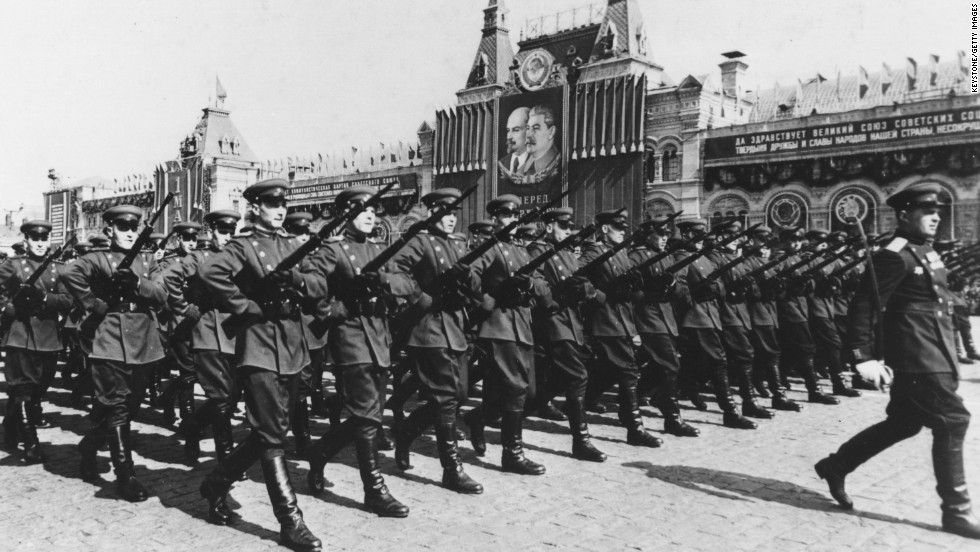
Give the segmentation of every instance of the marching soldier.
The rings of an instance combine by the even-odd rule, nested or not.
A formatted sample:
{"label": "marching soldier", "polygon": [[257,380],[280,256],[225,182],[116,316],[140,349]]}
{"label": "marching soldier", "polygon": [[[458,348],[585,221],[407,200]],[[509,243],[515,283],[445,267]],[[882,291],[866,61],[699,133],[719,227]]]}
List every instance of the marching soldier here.
{"label": "marching soldier", "polygon": [[468,247],[472,249],[478,246],[484,241],[492,236],[494,227],[494,224],[492,220],[481,220],[471,223],[467,228],[470,235]]}
{"label": "marching soldier", "polygon": [[97,453],[108,437],[119,492],[127,500],[133,502],[145,501],[149,493],[136,478],[132,458],[130,425],[143,395],[147,368],[164,357],[164,350],[154,311],[164,306],[167,296],[165,287],[159,279],[150,276],[150,262],[137,252],[130,268],[117,269],[118,265],[132,250],[140,232],[141,209],[131,205],[119,205],[106,210],[103,214],[111,244],[109,250],[90,253],[71,265],[63,277],[64,285],[88,314],[81,327],[88,329],[101,319],[94,331],[89,360],[95,391],[95,399],[92,409],[93,426],[77,446],[81,456],[80,471],[84,480],[92,480],[98,477]]}
{"label": "marching soldier", "polygon": [[225,248],[198,268],[198,276],[218,306],[227,309],[235,318],[222,324],[222,332],[232,330],[236,340],[235,369],[243,387],[250,433],[205,479],[200,488],[201,495],[209,501],[209,521],[223,525],[233,522],[234,518],[226,503],[226,496],[232,486],[255,461],[260,461],[273,512],[280,524],[280,543],[295,550],[320,551],[322,543],[306,526],[290,481],[284,451],[291,407],[296,400],[301,371],[310,361],[299,314],[299,303],[304,294],[315,300],[326,294],[322,280],[306,263],[289,270],[276,270],[276,266],[298,246],[282,229],[286,213],[285,191],[290,185],[285,179],[272,179],[253,184],[243,192],[255,225],[252,235],[229,241]]}
{"label": "marching soldier", "polygon": [[[805,292],[806,285],[794,285],[781,294],[777,301],[779,320],[779,335],[783,364],[787,369],[796,371],[804,380],[809,402],[836,406],[840,401],[834,397],[824,394],[820,389],[814,365],[816,348],[809,324],[809,309]],[[799,253],[803,246],[804,232],[801,228],[784,228],[779,235],[791,253],[780,266],[792,266],[801,260]]]}
{"label": "marching soldier", "polygon": [[[891,380],[891,373],[884,365],[894,368],[894,382],[885,420],[864,430],[842,445],[837,452],[818,462],[815,467],[819,476],[827,481],[831,494],[844,509],[854,506],[844,487],[846,476],[882,451],[928,427],[933,433],[932,459],[942,506],[942,530],[969,538],[980,539],[980,522],[973,513],[964,471],[963,444],[971,416],[957,392],[959,379],[952,318],[953,308],[946,283],[947,271],[940,257],[929,244],[939,226],[942,188],[933,184],[908,188],[889,197],[886,203],[895,210],[898,226],[894,237],[883,250],[873,256],[873,278],[868,273],[854,300],[847,335],[858,371],[874,382]],[[878,343],[875,334],[875,318],[883,330]]]}
{"label": "marching soldier", "polygon": [[[479,363],[487,366],[482,370],[494,384],[493,399],[485,392],[483,403],[467,413],[465,419],[470,428],[471,443],[478,455],[484,454],[486,449],[484,430],[486,420],[491,418],[488,407],[499,411],[501,416],[502,465],[503,471],[525,475],[543,475],[546,470],[544,466],[525,458],[522,434],[523,415],[530,373],[533,368],[533,337],[531,329],[531,305],[547,300],[548,291],[547,284],[538,278],[515,276],[515,272],[531,260],[526,250],[505,239],[499,242],[472,265],[473,272],[480,279],[483,298],[477,313],[485,317],[478,330],[478,347],[484,351]],[[485,209],[493,219],[495,229],[502,229],[518,219],[521,202],[515,195],[506,194],[491,200]]]}
{"label": "marching soldier", "polygon": [[[349,417],[342,423],[334,427],[310,448],[308,455],[310,466],[308,481],[312,494],[322,494],[325,485],[323,470],[329,460],[353,440],[365,496],[364,502],[367,508],[381,517],[407,517],[410,509],[391,495],[380,470],[378,447],[387,374],[391,364],[387,307],[392,297],[409,297],[416,289],[410,278],[384,270],[362,273],[362,268],[382,251],[383,247],[369,238],[375,228],[377,220],[374,207],[368,206],[347,224],[342,234],[331,239],[311,258],[321,277],[329,282],[331,300],[325,312],[319,314],[331,323],[328,341],[329,352],[340,387],[344,408]],[[373,189],[354,187],[343,191],[337,196],[336,207],[341,210],[351,204],[365,202],[374,194]]]}
{"label": "marching soldier", "polygon": [[[702,371],[710,378],[718,404],[723,412],[723,426],[738,429],[757,429],[757,424],[738,413],[729,384],[727,370],[727,359],[722,338],[723,329],[718,302],[724,290],[717,281],[701,283],[717,267],[709,260],[702,257],[694,261],[681,274],[678,283],[684,287],[681,328],[683,343],[681,386],[699,410],[707,410],[707,405],[699,398],[698,387]],[[689,255],[699,255],[704,245],[707,225],[702,219],[681,221],[677,223],[682,238],[688,242],[687,250],[680,252],[674,259],[681,262]]]}
{"label": "marching soldier", "polygon": [[0,282],[12,301],[6,304],[2,314],[5,333],[2,337],[2,346],[5,353],[4,372],[8,397],[6,413],[3,424],[5,431],[5,444],[13,448],[20,442],[24,444],[23,460],[28,463],[43,462],[44,458],[38,439],[37,428],[51,426],[43,419],[41,404],[46,386],[54,377],[58,355],[63,346],[58,330],[58,316],[68,312],[72,302],[59,277],[61,262],[52,262],[32,287],[22,287],[49,254],[51,224],[46,221],[31,221],[23,224],[19,229],[26,239],[27,248],[24,255],[0,265]]}
{"label": "marching soldier", "polygon": [[242,394],[234,372],[235,336],[228,336],[221,326],[230,316],[228,308],[215,301],[200,279],[200,268],[225,247],[231,239],[241,215],[237,211],[220,210],[209,213],[203,218],[213,237],[209,247],[191,251],[178,262],[171,262],[161,273],[168,290],[170,307],[183,321],[175,327],[175,340],[189,339],[194,370],[207,398],[204,404],[191,415],[182,421],[182,430],[185,439],[184,454],[191,465],[197,463],[200,452],[200,434],[207,426],[212,426],[216,455],[219,463],[223,462],[234,448],[231,423],[232,413]]}
{"label": "marching soldier", "polygon": [[[589,404],[595,403],[611,384],[618,384],[619,421],[627,430],[627,443],[634,446],[659,447],[664,441],[647,432],[644,427],[637,394],[639,372],[633,348],[633,340],[638,337],[632,302],[639,297],[639,285],[620,281],[633,265],[623,248],[589,274],[592,284],[597,288],[606,292],[606,301],[588,308],[587,324],[595,357],[594,371],[590,375],[585,401]],[[627,215],[623,210],[599,212],[595,217],[595,222],[599,227],[598,240],[583,247],[581,262],[585,265],[626,240]]]}
{"label": "marching soldier", "polygon": [[[849,387],[843,379],[844,368],[841,354],[842,342],[835,322],[836,309],[840,307],[836,297],[839,293],[826,286],[823,280],[845,261],[839,260],[822,268],[815,291],[807,296],[810,313],[810,327],[816,348],[814,363],[820,369],[826,369],[831,380],[833,395],[848,397],[859,397],[862,393]],[[828,234],[824,232],[822,236],[818,233],[812,238],[821,241],[836,254],[841,254],[846,245],[844,236],[840,233]]]}
{"label": "marching soldier", "polygon": [[[391,262],[397,271],[413,278],[422,292],[414,308],[423,311],[421,320],[414,324],[407,339],[407,354],[422,382],[427,400],[425,406],[419,407],[398,427],[395,440],[395,458],[400,469],[411,469],[409,453],[412,442],[431,425],[435,425],[437,444],[443,472],[442,484],[445,488],[466,494],[481,494],[484,487],[464,473],[458,450],[456,431],[456,414],[460,401],[465,398],[465,380],[462,375],[467,346],[464,330],[468,322],[464,310],[470,298],[479,291],[479,285],[468,267],[456,263],[466,252],[465,241],[453,235],[458,214],[448,211],[430,230],[417,236],[395,255]],[[424,195],[420,201],[429,208],[429,216],[439,205],[451,203],[462,195],[458,189],[443,188]],[[447,288],[442,285],[443,279],[453,281]],[[442,275],[451,270],[452,279]]]}

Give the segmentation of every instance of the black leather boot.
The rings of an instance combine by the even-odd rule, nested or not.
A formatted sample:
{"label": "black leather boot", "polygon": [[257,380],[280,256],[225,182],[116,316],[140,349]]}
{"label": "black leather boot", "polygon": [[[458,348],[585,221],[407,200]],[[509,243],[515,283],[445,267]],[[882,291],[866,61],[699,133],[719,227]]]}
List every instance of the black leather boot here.
{"label": "black leather boot", "polygon": [[428,404],[413,411],[395,430],[395,458],[397,467],[402,470],[408,470],[412,468],[410,457],[410,451],[413,442],[422,435],[425,431],[434,421],[433,407]]}
{"label": "black leather boot", "polygon": [[301,397],[295,404],[291,419],[291,427],[295,441],[295,454],[301,458],[305,458],[311,443],[309,409],[305,397]]}
{"label": "black leather boot", "polygon": [[314,444],[310,447],[307,456],[309,462],[308,483],[310,494],[317,495],[323,493],[326,483],[323,473],[326,463],[344,448],[353,440],[358,422],[357,418],[352,417],[336,425],[332,425],[330,431],[323,436]]}
{"label": "black leather boot", "polygon": [[806,358],[801,360],[797,365],[804,380],[805,386],[808,392],[808,401],[819,404],[832,405],[838,405],[841,401],[833,397],[822,392],[819,386],[812,358]]}
{"label": "black leather boot", "polygon": [[18,412],[17,402],[14,397],[8,395],[6,405],[5,416],[3,421],[4,435],[4,447],[9,449],[18,448],[20,441],[20,415]]}
{"label": "black leather boot", "polygon": [[483,408],[482,404],[467,412],[463,417],[464,422],[466,423],[470,431],[470,440],[476,456],[481,457],[485,455],[486,451],[486,442],[484,429],[485,429],[483,417]]}
{"label": "black leather boot", "polygon": [[835,459],[833,453],[831,455],[817,462],[814,467],[819,477],[826,480],[831,495],[838,503],[842,509],[849,510],[853,508],[853,502],[846,492],[845,485],[845,480],[846,474]]}
{"label": "black leather boot", "polygon": [[192,415],[186,418],[182,418],[177,432],[184,437],[185,441],[183,449],[186,463],[192,466],[198,463],[200,452],[200,445],[201,433],[207,424],[201,422],[201,420],[210,421],[213,417],[213,402],[208,401],[196,412]]}
{"label": "black leather boot", "polygon": [[97,459],[98,451],[106,444],[107,434],[105,426],[101,423],[93,426],[77,445],[77,449],[80,456],[79,470],[80,476],[84,481],[90,482],[99,478],[100,471],[98,467]]}
{"label": "black leather boot", "polygon": [[227,525],[234,522],[237,517],[228,507],[226,502],[227,496],[234,482],[240,480],[245,471],[259,459],[265,448],[255,435],[250,435],[222,459],[215,469],[211,471],[202,483],[199,489],[201,496],[209,501],[208,521],[217,525]]}
{"label": "black leather boot", "polygon": [[637,396],[637,389],[635,384],[630,385],[620,384],[619,395],[619,420],[627,430],[627,443],[634,446],[641,446],[655,448],[662,446],[663,440],[647,432],[643,425],[642,416],[639,408]]}
{"label": "black leather boot", "polygon": [[379,425],[377,433],[377,446],[378,450],[389,451],[394,451],[394,443],[388,436],[383,425]]}
{"label": "black leather boot", "polygon": [[[231,453],[235,446],[233,436],[231,420],[232,416],[231,411],[231,405],[219,404],[210,409],[212,430],[215,447],[216,457],[219,464],[223,463]],[[243,469],[236,480],[243,481],[247,479],[247,475]],[[197,412],[199,415],[202,409]]]}
{"label": "black leather boot", "polygon": [[802,407],[799,403],[787,398],[781,391],[777,393],[774,393],[772,399],[772,408],[776,410],[798,412],[802,411]]}
{"label": "black leather boot", "polygon": [[403,518],[408,516],[409,508],[400,502],[391,495],[380,472],[377,449],[377,440],[378,424],[363,419],[355,431],[354,440],[359,469],[365,493],[365,506],[372,512],[381,517],[390,517]]}
{"label": "black leather boot", "polygon": [[831,373],[832,389],[832,395],[856,398],[861,396],[861,392],[848,386],[841,373]]}
{"label": "black leather boot", "polygon": [[268,493],[275,517],[280,522],[280,544],[293,550],[308,552],[319,552],[322,548],[322,543],[308,528],[305,523],[290,481],[288,470],[282,449],[269,449],[262,452],[261,457],[262,470]]}
{"label": "black leather boot", "polygon": [[343,409],[343,401],[341,395],[335,394],[324,399],[327,410],[329,422],[332,428],[341,425],[341,416]]}
{"label": "black leather boot", "polygon": [[28,412],[35,428],[50,428],[52,424],[50,422],[44,414],[41,396],[33,395],[28,403]]}
{"label": "black leather boot", "polygon": [[967,359],[980,360],[980,355],[977,351],[972,336],[971,328],[967,327],[960,330],[960,333]]}
{"label": "black leather boot", "polygon": [[443,469],[442,486],[447,489],[464,494],[481,494],[484,490],[482,485],[471,478],[464,472],[462,462],[459,456],[457,440],[455,436],[456,430],[455,423],[439,423],[435,426],[440,462]]}
{"label": "black leather boot", "polygon": [[115,471],[117,490],[124,499],[130,502],[141,502],[147,500],[149,494],[145,487],[136,479],[131,453],[130,442],[130,428],[128,423],[121,426],[116,426],[110,429],[110,458]]}
{"label": "black leather boot", "polygon": [[45,458],[41,450],[36,428],[34,424],[34,420],[31,414],[32,404],[29,397],[18,397],[17,404],[21,418],[19,426],[21,440],[25,446],[22,455],[23,461],[28,464],[44,463]]}
{"label": "black leather boot", "polygon": [[743,416],[740,416],[737,411],[728,382],[727,373],[726,369],[722,368],[715,371],[712,375],[712,383],[716,399],[723,412],[723,426],[738,429],[755,429],[758,427],[756,423]]}
{"label": "black leather boot", "polygon": [[584,397],[578,396],[567,396],[565,407],[573,440],[572,445],[572,456],[579,460],[594,462],[603,462],[607,459],[607,455],[600,451],[592,444],[588,424],[585,418],[584,405]]}
{"label": "black leather boot", "polygon": [[742,404],[741,408],[743,416],[761,419],[773,419],[774,413],[762,407],[756,402],[754,392],[754,387],[752,379],[752,369],[751,365],[738,367],[736,369],[739,380],[739,392],[742,399]]}
{"label": "black leather boot", "polygon": [[545,473],[545,467],[526,458],[523,450],[522,429],[522,410],[503,411],[501,420],[502,462],[503,471],[525,475],[541,475]]}
{"label": "black leather boot", "polygon": [[771,405],[773,409],[781,411],[801,412],[802,406],[786,397],[780,384],[781,380],[778,357],[770,360],[765,367],[769,388],[772,394],[772,401]]}
{"label": "black leather boot", "polygon": [[664,371],[661,383],[654,397],[654,403],[664,417],[664,428],[666,433],[683,437],[697,437],[701,433],[698,429],[684,422],[682,418],[677,400],[678,386],[678,373],[671,371]]}
{"label": "black leather boot", "polygon": [[944,531],[959,535],[967,538],[980,539],[980,522],[973,513],[965,475],[963,456],[963,436],[946,435],[945,438],[935,435],[932,451],[934,470],[937,482],[937,491],[942,501],[942,527]]}
{"label": "black leather boot", "polygon": [[186,381],[183,377],[178,380],[180,382],[177,395],[179,404],[179,409],[181,421],[192,418],[195,410],[194,397],[194,382]]}

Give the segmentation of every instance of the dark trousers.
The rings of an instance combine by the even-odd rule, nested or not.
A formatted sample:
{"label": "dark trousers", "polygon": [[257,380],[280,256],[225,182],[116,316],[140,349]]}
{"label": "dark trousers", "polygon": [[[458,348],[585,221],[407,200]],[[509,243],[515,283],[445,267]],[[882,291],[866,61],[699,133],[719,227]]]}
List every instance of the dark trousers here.
{"label": "dark trousers", "polygon": [[[533,363],[533,349],[531,345],[509,341],[485,339],[479,342],[485,353],[480,360],[481,365],[485,364],[486,379],[493,385],[493,393],[496,397],[500,411],[523,411],[528,391],[530,373]],[[484,405],[489,406],[491,397],[487,397],[485,385]]]}
{"label": "dark trousers", "polygon": [[96,423],[104,422],[106,429],[127,425],[135,417],[144,396],[146,383],[147,371],[153,368],[155,364],[130,365],[117,361],[98,359],[90,359],[90,363],[96,400],[98,404],[93,407],[93,417],[103,418]]}
{"label": "dark trousers", "polygon": [[240,401],[241,387],[236,380],[232,365],[235,356],[212,350],[199,350],[194,352],[194,360],[199,382],[209,400],[221,405],[231,408]]}
{"label": "dark trousers", "polygon": [[540,398],[542,404],[563,393],[568,397],[584,397],[588,380],[588,373],[586,362],[591,356],[591,352],[586,346],[567,341],[546,342],[539,348],[537,357],[541,360],[537,368],[547,372],[545,385]]}
{"label": "dark trousers", "polygon": [[299,373],[287,375],[252,367],[241,367],[239,371],[244,391],[247,420],[252,433],[265,448],[274,449],[284,449],[290,420],[289,415],[297,398],[300,379]]}
{"label": "dark trousers", "polygon": [[722,342],[724,347],[729,369],[734,375],[739,385],[740,396],[745,400],[752,400],[751,373],[754,361],[754,348],[751,342],[749,329],[738,326],[724,326],[722,333]]}
{"label": "dark trousers", "polygon": [[370,364],[358,364],[354,365],[338,365],[333,368],[337,378],[338,391],[343,399],[344,408],[349,416],[369,420],[377,424],[381,425],[388,373],[387,369]]}
{"label": "dark trousers", "polygon": [[712,374],[723,372],[727,369],[727,359],[721,337],[721,332],[712,328],[684,328],[681,335],[682,341],[681,373],[680,378],[682,388],[688,389],[692,384],[696,387],[696,383],[709,379]]}
{"label": "dark trousers", "polygon": [[679,412],[676,401],[677,389],[680,367],[680,358],[678,354],[675,337],[669,334],[641,333],[642,353],[642,358],[639,362],[648,368],[641,370],[641,378],[639,384],[639,393],[645,396],[653,387],[657,387],[657,395],[654,399],[654,403],[666,417],[676,416]]}
{"label": "dark trousers", "polygon": [[813,317],[810,321],[811,332],[815,347],[814,363],[821,368],[826,367],[831,375],[837,375],[843,373],[844,369],[841,363],[841,339],[835,321],[825,317]]}
{"label": "dark trousers", "polygon": [[938,493],[943,500],[943,507],[963,506],[957,502],[964,500],[966,482],[954,480],[958,477],[962,480],[962,453],[963,443],[970,419],[970,414],[965,407],[961,397],[956,393],[958,381],[954,373],[928,373],[918,374],[896,373],[886,411],[887,419],[865,429],[843,444],[833,457],[842,473],[849,473],[892,445],[915,435],[925,426],[933,432],[932,453]]}
{"label": "dark trousers", "polygon": [[436,424],[450,424],[455,422],[457,407],[466,395],[466,389],[461,377],[462,365],[466,352],[443,348],[430,348],[414,347],[409,350],[409,354],[415,364],[415,371],[423,386],[427,400],[433,404],[428,408],[434,408],[436,413]]}
{"label": "dark trousers", "polygon": [[57,352],[48,352],[36,351],[20,348],[7,348],[4,363],[4,377],[8,386],[30,385],[34,387],[42,387],[46,379],[54,375],[57,363]]}

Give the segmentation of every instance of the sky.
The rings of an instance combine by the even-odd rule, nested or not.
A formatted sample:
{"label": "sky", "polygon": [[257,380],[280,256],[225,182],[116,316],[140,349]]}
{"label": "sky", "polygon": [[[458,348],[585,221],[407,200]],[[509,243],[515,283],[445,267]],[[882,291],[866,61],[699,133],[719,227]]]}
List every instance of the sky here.
{"label": "sky", "polygon": [[[151,174],[157,163],[176,158],[181,140],[194,129],[203,108],[214,98],[216,75],[228,93],[225,108],[260,160],[338,151],[346,147],[414,140],[416,129],[439,108],[451,105],[465,82],[480,39],[486,0],[349,0],[345,1],[201,0],[150,1],[138,0],[74,2],[33,0],[5,3],[0,32],[0,209],[41,203],[49,169],[56,169],[67,183],[96,175],[119,179],[131,174]],[[874,72],[886,61],[893,69],[904,67],[906,56],[924,63],[930,53],[951,61],[959,50],[970,50],[970,1],[952,0],[638,0],[647,30],[649,53],[676,82],[690,74],[717,73],[722,51],[739,50],[747,54],[749,89],[792,84],[816,75],[856,74],[859,64]],[[524,20],[587,5],[583,0],[502,0],[508,7],[512,41],[516,44]]]}

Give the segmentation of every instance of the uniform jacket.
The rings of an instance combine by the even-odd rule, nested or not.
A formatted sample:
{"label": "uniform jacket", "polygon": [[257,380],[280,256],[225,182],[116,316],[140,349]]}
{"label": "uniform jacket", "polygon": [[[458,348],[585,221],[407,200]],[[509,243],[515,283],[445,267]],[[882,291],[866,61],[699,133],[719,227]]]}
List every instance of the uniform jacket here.
{"label": "uniform jacket", "polygon": [[[234,315],[253,314],[258,318],[256,322],[241,328],[235,336],[235,362],[237,367],[252,367],[284,374],[296,374],[311,362],[300,318],[275,320],[261,317],[261,309],[257,300],[265,290],[258,289],[264,277],[275,269],[278,263],[298,247],[298,243],[283,231],[271,231],[256,227],[251,235],[234,238],[218,253],[212,255],[198,267],[198,276],[219,307]],[[304,262],[292,270],[302,283],[303,293],[312,300],[326,295],[326,284],[310,263]]]}
{"label": "uniform jacket", "polygon": [[[809,307],[806,296],[800,296],[798,297],[785,297],[777,300],[777,306],[780,323],[804,323],[808,322]],[[795,264],[799,262],[802,258],[799,254],[794,254],[789,256],[781,263],[776,268],[775,272]],[[804,268],[797,269],[796,273],[803,272]]]}
{"label": "uniform jacket", "polygon": [[[426,304],[441,293],[438,287],[438,277],[455,264],[467,251],[465,239],[436,231],[420,233],[414,238],[392,258],[391,263],[394,271],[412,279],[416,282],[420,295],[416,300]],[[449,311],[426,309],[412,329],[400,329],[408,332],[407,346],[426,348],[447,348],[457,351],[464,351],[468,347],[464,333],[467,322],[465,310]],[[471,291],[479,292],[479,282],[473,275],[468,284]]]}
{"label": "uniform jacket", "polygon": [[[471,265],[474,274],[480,281],[482,291],[486,294],[497,287],[502,282],[515,274],[518,269],[531,261],[527,250],[512,243],[498,242]],[[517,308],[495,308],[479,326],[477,336],[482,339],[517,342],[528,345],[534,344],[531,326],[531,308],[527,307]],[[533,288],[532,293],[539,299],[549,296],[548,284],[536,276],[532,281]]]}
{"label": "uniform jacket", "polygon": [[111,279],[119,262],[125,257],[126,253],[113,246],[109,251],[90,252],[79,259],[66,270],[63,277],[64,284],[77,303],[83,307],[88,315],[101,305],[108,304],[111,309],[97,329],[93,340],[90,358],[115,361],[136,365],[154,362],[163,358],[164,350],[154,311],[164,306],[167,296],[165,286],[159,276],[151,276],[149,259],[143,254],[137,255],[131,267],[133,273],[139,277],[137,312],[111,312],[114,300]]}
{"label": "uniform jacket", "polygon": [[[681,328],[712,328],[718,330],[723,329],[717,300],[695,303],[688,293],[700,282],[714,271],[716,267],[712,261],[705,257],[701,257],[689,265],[678,274],[678,285],[682,286],[685,291],[686,301],[683,308]],[[674,261],[678,262],[695,253],[681,250],[675,256]],[[723,285],[718,281],[719,287],[723,289]]]}
{"label": "uniform jacket", "polygon": [[183,314],[193,302],[201,311],[201,317],[191,332],[191,350],[202,350],[217,351],[227,354],[235,354],[235,337],[227,335],[220,325],[231,316],[226,306],[220,308],[198,275],[200,267],[218,252],[207,249],[193,251],[182,257],[174,257],[174,261],[169,262],[162,268],[161,277],[165,284],[169,296],[168,303],[170,310],[184,320]]}
{"label": "uniform jacket", "polygon": [[[873,255],[873,268],[877,277],[879,301],[883,308],[883,342],[880,349],[884,354],[884,362],[897,372],[914,373],[957,373],[957,360],[950,293],[946,284],[947,271],[943,262],[931,246],[899,230],[889,244]],[[848,322],[847,342],[857,362],[874,358],[874,331],[872,325],[872,289],[870,275],[865,275],[853,301]]]}
{"label": "uniform jacket", "polygon": [[[642,300],[634,303],[634,310],[637,329],[641,333],[678,335],[678,328],[673,307],[670,302],[661,302]],[[637,265],[659,254],[660,253],[646,246],[639,246],[630,249],[629,258],[633,264]],[[654,264],[655,270],[662,272],[669,268],[673,261],[672,256],[668,256]]]}
{"label": "uniform jacket", "polygon": [[[541,310],[535,312],[533,321],[535,332],[546,343],[562,341],[571,341],[579,345],[585,345],[585,329],[578,305],[561,308],[552,313]],[[571,250],[564,249],[553,256],[537,270],[537,275],[553,288],[576,272],[580,268],[579,261]],[[536,257],[549,251],[556,244],[543,241],[530,243],[527,249],[531,257]],[[588,301],[582,308],[592,308],[605,301],[605,295],[597,290],[596,297]]]}
{"label": "uniform jacket", "polygon": [[[778,327],[778,314],[775,301],[758,301],[750,300],[746,302],[751,319],[753,328],[758,327],[769,326]],[[748,271],[754,270],[767,263],[770,259],[764,259],[758,256],[746,261]],[[770,277],[774,274],[774,269],[769,269],[756,277],[760,281]]]}
{"label": "uniform jacket", "polygon": [[[21,317],[13,319],[9,330],[3,338],[2,348],[19,348],[34,351],[52,352],[63,350],[58,328],[58,314],[67,314],[72,306],[72,300],[61,280],[60,275],[65,265],[54,261],[47,269],[47,273],[36,282],[35,286],[43,289],[46,294],[45,304],[42,312],[25,320]],[[23,256],[0,265],[0,281],[6,292],[7,297],[12,299],[20,287],[31,275],[44,260]]]}
{"label": "uniform jacket", "polygon": [[[752,328],[751,316],[746,303],[730,303],[724,299],[719,299],[718,304],[722,327],[738,327],[748,329]],[[740,277],[749,272],[749,261],[747,260],[737,265],[723,275],[719,279],[724,286],[729,286]],[[739,257],[738,252],[734,252],[727,249],[717,249],[708,255],[712,262],[719,268]]]}
{"label": "uniform jacket", "polygon": [[[638,335],[638,331],[634,315],[632,302],[621,302],[611,301],[607,295],[607,300],[589,309],[587,313],[587,326],[591,335],[599,337],[630,337]],[[614,279],[628,271],[634,265],[625,250],[620,250],[607,261],[593,270],[587,275],[598,290],[605,290]],[[587,243],[582,248],[581,262],[584,266],[613,247],[601,241]]]}
{"label": "uniform jacket", "polygon": [[[815,294],[810,294],[806,297],[808,304],[810,318],[823,318],[833,320],[836,312],[836,298],[826,298],[820,297]],[[838,259],[830,264],[820,269],[821,277],[826,277],[836,269],[843,265],[842,261]],[[810,265],[804,268],[809,270]]]}
{"label": "uniform jacket", "polygon": [[[389,367],[391,338],[389,331],[387,317],[361,314],[350,314],[329,328],[328,349],[332,362],[337,365],[371,364],[382,367]],[[328,240],[310,259],[321,279],[326,279],[332,298],[336,301],[343,301],[351,296],[350,286],[354,276],[360,274],[362,267],[384,250],[383,246],[353,231],[349,230]],[[403,275],[394,274],[390,263],[379,271],[385,291],[396,297],[410,297],[417,289],[413,280]]]}

